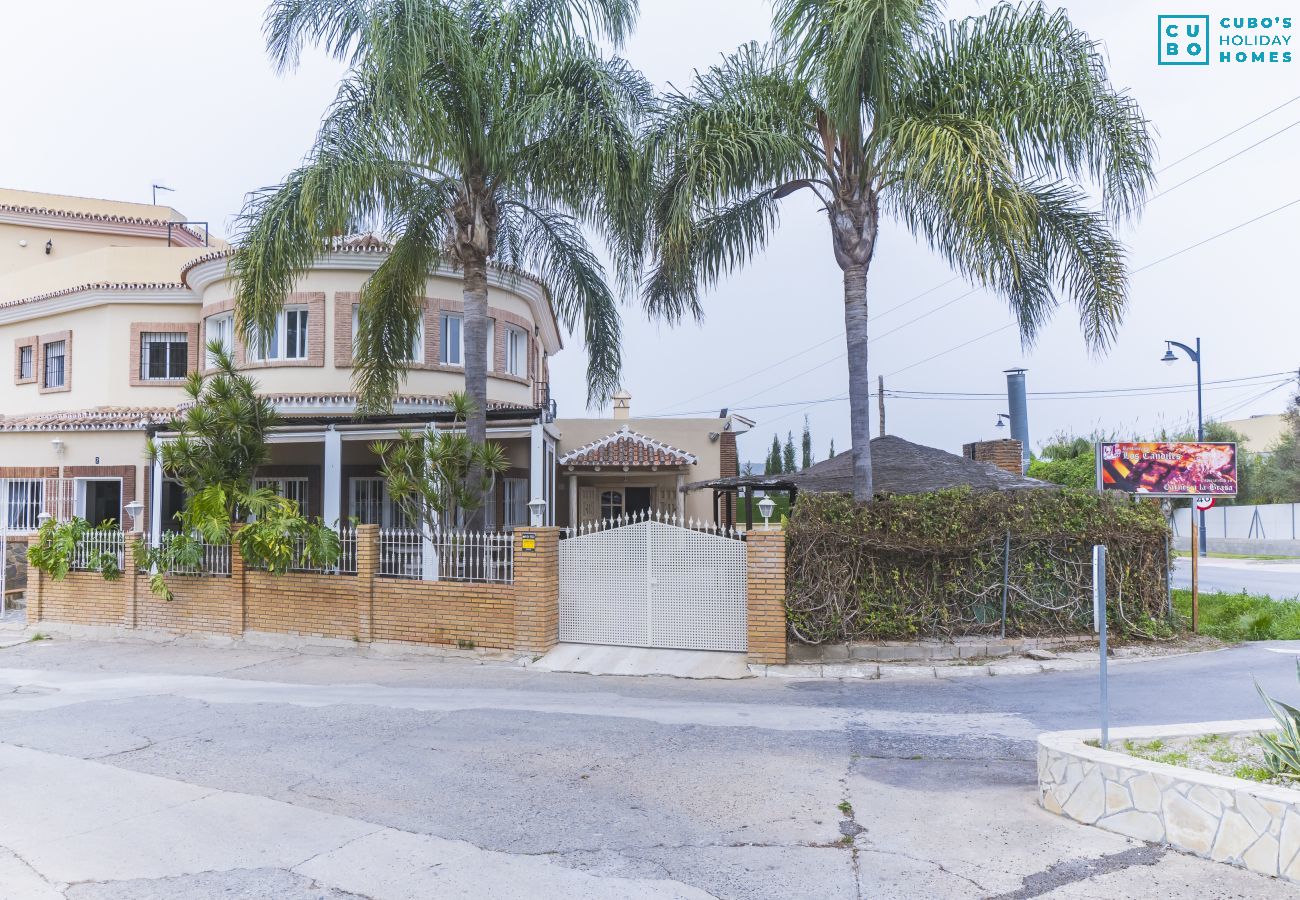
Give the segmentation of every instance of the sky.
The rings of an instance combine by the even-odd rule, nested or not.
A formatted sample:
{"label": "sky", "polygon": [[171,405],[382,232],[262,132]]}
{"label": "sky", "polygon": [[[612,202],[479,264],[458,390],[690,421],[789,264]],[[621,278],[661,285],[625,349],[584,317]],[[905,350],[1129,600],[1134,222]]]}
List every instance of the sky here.
{"label": "sky", "polygon": [[[1022,347],[1004,302],[955,278],[944,262],[892,221],[883,226],[868,287],[872,318],[871,373],[885,375],[887,432],[959,453],[962,443],[1005,436],[994,424],[1006,409],[1004,369],[1028,368],[1030,442],[1036,447],[1060,432],[1140,438],[1195,422],[1195,368],[1189,361],[1163,365],[1164,340],[1202,341],[1205,382],[1260,378],[1206,386],[1206,418],[1229,419],[1283,411],[1291,391],[1286,374],[1300,367],[1298,289],[1300,209],[1300,189],[1300,46],[1292,64],[1157,66],[1157,13],[1187,13],[1186,4],[1089,0],[1063,4],[1075,22],[1104,44],[1114,84],[1132,92],[1157,131],[1159,181],[1139,223],[1121,228],[1133,269],[1130,307],[1115,345],[1101,357],[1087,352],[1073,310],[1064,304],[1032,348]],[[148,202],[152,183],[174,188],[163,201],[226,236],[247,192],[279,182],[306,152],[342,69],[336,62],[309,53],[293,73],[275,74],[264,53],[261,0],[229,0],[217,5],[136,0],[121,5],[90,0],[50,0],[7,7],[0,82],[7,85],[0,142],[0,183],[13,188]],[[705,321],[669,327],[648,320],[634,302],[625,309],[625,387],[632,395],[633,415],[714,414],[725,406],[759,423],[740,443],[741,459],[761,461],[774,433],[799,432],[808,416],[817,459],[849,445],[841,274],[833,259],[824,215],[804,191],[784,201],[781,228],[764,253],[705,296]],[[708,66],[743,42],[767,39],[771,10],[764,0],[643,0],[640,26],[622,52],[660,87],[687,87],[694,69]],[[584,350],[575,335],[552,363],[554,391],[563,416],[586,415]],[[1266,17],[1273,8],[1250,0],[1202,0],[1193,13]],[[978,14],[989,2],[955,0],[948,8],[953,17]],[[1071,393],[1147,387],[1145,392],[1080,397]],[[1300,7],[1294,28],[1278,34],[1300,36]]]}

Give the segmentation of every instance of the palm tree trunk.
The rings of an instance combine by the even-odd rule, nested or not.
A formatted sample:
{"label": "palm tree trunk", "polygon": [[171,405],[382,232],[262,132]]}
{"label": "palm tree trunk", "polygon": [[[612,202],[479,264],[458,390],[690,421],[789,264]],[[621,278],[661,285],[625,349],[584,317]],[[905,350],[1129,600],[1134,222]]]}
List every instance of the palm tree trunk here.
{"label": "palm tree trunk", "polygon": [[[487,381],[487,329],[488,307],[487,270],[486,258],[465,261],[463,292],[463,360],[466,391],[474,406],[465,423],[467,436],[476,444],[486,443]],[[466,514],[466,528],[479,531],[484,520],[481,506]],[[469,476],[475,484],[482,474],[474,470]]]}
{"label": "palm tree trunk", "polygon": [[850,414],[854,470],[853,491],[856,501],[869,502],[874,495],[871,462],[870,382],[868,371],[868,311],[866,291],[867,277],[867,265],[844,267],[843,274],[849,386]]}

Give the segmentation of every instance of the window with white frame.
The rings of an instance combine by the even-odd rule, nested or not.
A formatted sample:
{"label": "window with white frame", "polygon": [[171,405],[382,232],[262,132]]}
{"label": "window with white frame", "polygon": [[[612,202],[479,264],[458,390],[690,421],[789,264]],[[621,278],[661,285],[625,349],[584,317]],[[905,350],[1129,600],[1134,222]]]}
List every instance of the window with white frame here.
{"label": "window with white frame", "polygon": [[601,519],[611,519],[622,515],[624,508],[623,491],[609,490],[601,493]]}
{"label": "window with white frame", "polygon": [[[406,362],[420,363],[424,362],[424,319],[422,313],[417,323],[409,355]],[[359,304],[353,304],[352,313],[353,357],[359,356],[357,348],[359,337]]]}
{"label": "window with white frame", "polygon": [[526,333],[520,329],[508,326],[505,332],[505,370],[512,375],[522,377],[526,376],[528,354]]}
{"label": "window with white frame", "polygon": [[308,515],[308,479],[304,477],[294,477],[274,478],[260,477],[254,479],[254,488],[268,488],[272,490],[279,496],[292,501],[297,504],[300,514]]}
{"label": "window with white frame", "polygon": [[386,528],[398,528],[407,529],[420,527],[418,522],[388,496],[385,479],[378,477],[358,477],[350,479],[349,488],[349,515],[357,519],[360,524],[374,524]]}
{"label": "window with white frame", "polygon": [[42,386],[46,388],[60,388],[66,386],[66,342],[61,340],[45,344],[43,350],[44,363],[43,367]]}
{"label": "window with white frame", "polygon": [[[232,354],[234,347],[234,313],[225,313],[207,318],[206,339],[209,344],[218,342],[227,354]],[[206,358],[208,368],[214,367],[218,361],[213,353],[208,352]]]}
{"label": "window with white frame", "polygon": [[256,327],[252,334],[249,348],[249,358],[256,361],[289,360],[303,360],[307,359],[308,333],[308,309],[304,306],[287,306],[277,314],[273,329],[270,333],[263,335]]}
{"label": "window with white frame", "polygon": [[34,380],[34,346],[29,344],[19,347],[18,372],[18,379],[25,381],[29,381]]}
{"label": "window with white frame", "polygon": [[145,380],[164,380],[185,378],[188,366],[188,338],[184,332],[142,332],[141,339],[140,379]]}
{"label": "window with white frame", "polygon": [[463,317],[458,314],[443,313],[440,318],[440,364],[459,366],[463,365]]}
{"label": "window with white frame", "polygon": [[504,490],[504,508],[503,525],[508,528],[519,526],[526,526],[528,522],[528,480],[523,478],[507,478],[503,480]]}
{"label": "window with white frame", "polygon": [[43,482],[39,479],[8,479],[5,500],[5,518],[7,529],[13,531],[33,531],[38,529],[43,497]]}

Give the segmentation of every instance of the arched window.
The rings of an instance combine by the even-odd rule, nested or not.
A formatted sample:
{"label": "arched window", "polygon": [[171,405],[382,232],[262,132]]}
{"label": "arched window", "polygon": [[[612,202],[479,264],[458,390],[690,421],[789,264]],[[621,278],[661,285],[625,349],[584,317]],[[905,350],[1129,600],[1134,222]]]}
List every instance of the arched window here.
{"label": "arched window", "polygon": [[624,508],[623,492],[615,490],[603,491],[601,497],[601,519],[608,519],[622,515]]}

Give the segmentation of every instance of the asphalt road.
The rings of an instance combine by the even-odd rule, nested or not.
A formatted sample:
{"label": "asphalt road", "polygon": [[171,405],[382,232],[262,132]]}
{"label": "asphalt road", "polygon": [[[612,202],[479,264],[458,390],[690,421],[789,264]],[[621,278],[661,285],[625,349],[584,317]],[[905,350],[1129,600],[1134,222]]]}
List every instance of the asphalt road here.
{"label": "asphalt road", "polygon": [[[1297,599],[1300,595],[1300,561],[1221,559],[1211,557],[1201,559],[1198,574],[1200,587],[1202,591],[1246,592],[1281,599]],[[1191,562],[1189,558],[1180,557],[1175,562],[1174,586],[1180,588],[1191,588]]]}
{"label": "asphalt road", "polygon": [[[445,661],[309,655],[261,649],[55,641],[0,649],[0,897],[51,900],[443,898],[963,898],[1294,897],[1282,883],[1066,821],[1036,806],[1034,737],[1043,730],[1092,726],[1096,720],[1096,672],[904,682],[760,679],[727,682],[567,675]],[[1112,719],[1117,725],[1239,718],[1263,713],[1251,677],[1282,697],[1300,697],[1294,666],[1300,645],[1278,644],[1139,663],[1112,669]]]}

